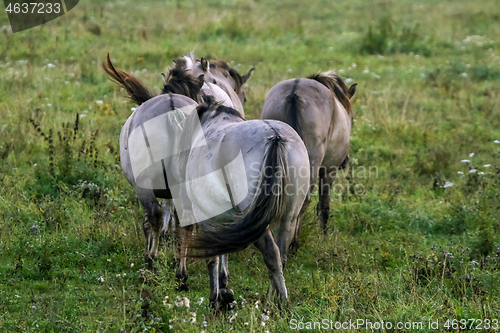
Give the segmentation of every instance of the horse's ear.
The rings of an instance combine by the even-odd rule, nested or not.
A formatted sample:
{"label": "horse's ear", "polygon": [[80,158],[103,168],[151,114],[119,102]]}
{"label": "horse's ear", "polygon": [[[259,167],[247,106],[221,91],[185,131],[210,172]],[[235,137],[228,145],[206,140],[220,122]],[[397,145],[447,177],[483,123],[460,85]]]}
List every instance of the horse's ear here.
{"label": "horse's ear", "polygon": [[200,89],[201,89],[204,83],[204,74],[202,74],[196,78],[197,84],[198,84]]}
{"label": "horse's ear", "polygon": [[351,85],[348,90],[348,98],[351,99],[354,95],[356,91],[357,83],[356,83],[352,85]]}
{"label": "horse's ear", "polygon": [[256,68],[251,68],[253,69],[250,69],[248,73],[243,76],[242,77],[242,85],[249,79],[252,73],[255,69]]}
{"label": "horse's ear", "polygon": [[207,71],[209,67],[209,62],[203,57],[200,62],[201,62],[201,67],[203,71],[203,72],[207,72]]}

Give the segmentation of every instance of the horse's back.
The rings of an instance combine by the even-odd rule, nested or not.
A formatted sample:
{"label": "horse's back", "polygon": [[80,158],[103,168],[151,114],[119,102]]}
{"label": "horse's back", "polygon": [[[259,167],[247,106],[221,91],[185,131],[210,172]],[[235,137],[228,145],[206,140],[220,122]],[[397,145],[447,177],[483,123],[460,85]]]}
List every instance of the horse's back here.
{"label": "horse's back", "polygon": [[281,82],[274,86],[270,91],[265,101],[261,117],[263,119],[272,119],[279,120],[291,125],[299,134],[307,148],[311,166],[320,166],[327,148],[327,139],[329,132],[335,101],[329,89],[322,84],[314,80],[302,78],[303,79],[292,79]]}
{"label": "horse's back", "polygon": [[299,134],[306,141],[316,137],[321,138],[328,133],[328,127],[331,121],[332,111],[334,107],[334,99],[329,89],[320,83],[314,80],[302,78],[303,79],[291,79],[279,83],[272,88],[266,98],[262,112],[261,119],[273,119],[282,121],[287,123],[297,130],[293,123],[297,121],[300,128]]}
{"label": "horse's back", "polygon": [[148,190],[153,190],[158,198],[172,198],[170,193],[163,169],[168,160],[169,154],[167,150],[171,148],[169,134],[172,130],[169,126],[167,113],[177,109],[188,114],[197,107],[197,103],[186,96],[175,94],[162,94],[145,102],[131,114],[122,128],[120,136],[120,155],[122,168],[128,181],[137,189]]}
{"label": "horse's back", "polygon": [[[257,179],[260,174],[261,168],[270,144],[274,140],[278,137],[285,142],[286,155],[291,193],[286,193],[294,196],[300,187],[307,189],[309,182],[309,160],[306,147],[300,137],[293,128],[284,122],[273,120],[250,120],[238,123],[224,136],[224,141],[237,143],[241,150],[249,184]],[[246,206],[251,202],[250,198],[253,193],[251,190],[250,195],[242,206]]]}

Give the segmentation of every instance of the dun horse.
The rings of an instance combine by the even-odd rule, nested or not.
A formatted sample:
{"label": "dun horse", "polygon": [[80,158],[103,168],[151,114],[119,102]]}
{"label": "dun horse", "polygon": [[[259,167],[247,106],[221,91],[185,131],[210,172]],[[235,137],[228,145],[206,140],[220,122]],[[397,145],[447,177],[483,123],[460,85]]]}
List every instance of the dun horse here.
{"label": "dun horse", "polygon": [[[286,80],[275,85],[269,92],[264,104],[261,119],[271,119],[280,120],[287,123],[296,130],[306,145],[310,163],[310,177],[311,191],[315,186],[319,175],[319,202],[317,208],[322,233],[326,235],[331,191],[332,185],[337,173],[338,169],[347,166],[349,141],[351,131],[352,113],[350,100],[356,91],[356,83],[348,88],[339,76],[331,72],[322,72],[306,78]],[[300,220],[310,202],[309,194],[303,204],[292,247],[297,250],[299,244],[299,230]]]}
{"label": "dun horse", "polygon": [[[219,60],[215,62],[216,65],[210,65],[206,59],[196,59],[193,53],[174,61],[174,67],[167,69],[168,76],[163,75],[165,83],[161,94],[174,93],[179,93],[199,102],[202,98],[202,94],[212,96],[217,101],[228,107],[235,107],[244,116],[243,108],[240,99],[245,99],[243,85],[249,78],[253,69],[249,71],[246,75],[242,76],[235,70],[229,67],[225,61]],[[104,70],[112,79],[126,90],[130,99],[140,105],[151,99],[154,95],[144,84],[128,73],[114,67],[108,55],[107,66],[103,65]],[[184,233],[192,233],[192,226],[177,229],[173,199],[164,197],[162,204],[163,212],[163,225],[160,233],[166,233],[169,227],[173,232],[177,231],[181,239],[185,237]],[[185,255],[188,248],[181,246],[181,257],[176,275],[179,281],[179,290],[188,290],[187,280],[188,276]],[[222,288],[227,288],[229,277],[227,256],[223,255],[221,268],[220,283]],[[150,258],[150,251],[146,248],[146,258]],[[210,69],[214,69],[215,75],[212,75]],[[198,79],[193,81],[192,76]],[[153,263],[149,262],[149,267]]]}
{"label": "dun horse", "polygon": [[[293,238],[300,209],[309,189],[309,166],[306,148],[297,133],[288,125],[282,122],[270,120],[258,120],[244,121],[236,110],[214,103],[198,106],[196,115],[190,115],[191,119],[199,120],[200,128],[196,129],[187,125],[191,147],[207,147],[203,149],[191,149],[185,163],[181,159],[181,165],[185,165],[185,179],[188,180],[185,190],[191,206],[192,214],[198,223],[198,232],[188,239],[188,248],[194,251],[187,256],[212,257],[241,250],[253,243],[263,254],[271,282],[268,295],[271,298],[276,290],[282,302],[288,298],[282,270],[285,264],[287,250]],[[218,258],[208,260],[211,288],[210,301],[217,304],[220,299],[218,275]],[[276,242],[269,227],[273,221],[276,225]],[[189,118],[185,124],[191,124]],[[239,165],[233,164],[240,160]]]}
{"label": "dun horse", "polygon": [[[187,255],[213,258],[208,261],[211,284],[210,301],[217,306],[221,300],[218,278],[218,255],[238,251],[254,243],[263,254],[270,276],[269,297],[277,290],[282,301],[288,298],[282,270],[286,257],[286,252],[294,234],[297,217],[309,187],[309,166],[306,148],[297,133],[289,126],[281,122],[256,120],[244,122],[240,113],[233,109],[214,103],[198,107],[195,112],[188,110],[197,104],[190,98],[175,94],[168,80],[164,91],[170,93],[152,98],[150,93],[140,82],[124,72],[114,68],[109,61],[105,70],[129,92],[130,96],[143,103],[130,117],[123,128],[120,141],[123,167],[126,176],[133,186],[143,206],[145,215],[144,230],[147,239],[146,260],[150,263],[157,251],[162,212],[156,198],[171,198],[174,185],[183,211],[182,216],[190,216],[199,226],[199,231],[188,238],[187,245],[192,251],[201,250]],[[175,86],[195,93],[202,85],[201,78],[189,77],[186,84]],[[228,156],[239,157],[240,164],[235,170],[243,170],[243,175],[226,170],[224,178],[217,172],[230,166],[232,162]],[[277,225],[277,241],[272,238],[269,226],[274,220]],[[190,146],[188,153],[181,149],[174,153],[181,142]],[[134,168],[134,162],[150,160],[149,165]],[[144,134],[143,144],[134,143],[135,138],[139,138]],[[198,128],[192,124],[200,121]],[[232,147],[229,151],[220,147]],[[136,169],[148,172],[137,173]],[[204,179],[196,184],[195,179]]]}

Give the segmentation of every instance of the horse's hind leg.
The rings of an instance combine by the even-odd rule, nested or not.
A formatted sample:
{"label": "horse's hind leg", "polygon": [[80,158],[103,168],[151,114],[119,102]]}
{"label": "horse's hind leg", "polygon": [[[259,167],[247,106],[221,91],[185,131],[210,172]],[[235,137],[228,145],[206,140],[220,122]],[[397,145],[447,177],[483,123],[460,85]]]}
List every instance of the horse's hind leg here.
{"label": "horse's hind leg", "polygon": [[219,287],[222,289],[226,289],[228,286],[229,279],[228,264],[228,255],[222,255],[221,258],[221,264],[219,276]]}
{"label": "horse's hind leg", "polygon": [[153,266],[153,262],[156,258],[158,250],[159,236],[162,225],[162,210],[156,198],[153,194],[146,193],[142,195],[138,195],[140,201],[143,208],[144,216],[143,225],[143,229],[146,239],[145,262],[148,269],[152,269]]}
{"label": "horse's hind leg", "polygon": [[171,241],[171,237],[175,237],[176,221],[175,216],[174,218],[175,212],[175,208],[173,204],[173,199],[163,199],[161,205],[163,212],[163,220],[162,227],[160,233],[160,237],[167,239],[169,243]]}
{"label": "horse's hind leg", "polygon": [[179,231],[180,247],[179,252],[180,260],[178,269],[176,273],[176,277],[178,282],[178,291],[188,291],[189,287],[187,283],[188,276],[186,262],[186,255],[188,249],[184,240],[187,239],[187,235],[191,234],[193,231],[193,225],[189,225],[178,229]]}
{"label": "horse's hind leg", "polygon": [[270,285],[268,291],[268,299],[272,300],[275,290],[280,294],[280,301],[286,301],[288,297],[283,274],[280,251],[273,238],[270,230],[268,228],[263,236],[256,242],[254,244],[261,252],[263,255],[265,263],[269,271]]}
{"label": "horse's hind leg", "polygon": [[293,253],[291,254],[296,253],[299,248],[300,244],[299,236],[300,234],[300,227],[303,217],[304,214],[311,201],[309,193],[308,193],[301,208],[301,209],[296,221],[294,230],[293,235],[293,239],[287,244],[290,244],[290,251]]}
{"label": "horse's hind leg", "polygon": [[221,295],[221,302],[223,306],[227,306],[234,301],[234,292],[228,288],[229,277],[228,266],[228,254],[224,255],[221,255],[220,260],[220,264],[219,283],[219,287]]}
{"label": "horse's hind leg", "polygon": [[319,200],[317,208],[317,212],[320,224],[320,228],[323,235],[327,236],[327,226],[329,217],[330,207],[330,201],[332,185],[336,175],[334,171],[328,173],[325,168],[320,168],[319,177]]}
{"label": "horse's hind leg", "polygon": [[210,303],[215,310],[218,310],[220,305],[218,273],[219,263],[219,257],[215,257],[207,260],[207,265],[210,278],[210,294],[209,299]]}

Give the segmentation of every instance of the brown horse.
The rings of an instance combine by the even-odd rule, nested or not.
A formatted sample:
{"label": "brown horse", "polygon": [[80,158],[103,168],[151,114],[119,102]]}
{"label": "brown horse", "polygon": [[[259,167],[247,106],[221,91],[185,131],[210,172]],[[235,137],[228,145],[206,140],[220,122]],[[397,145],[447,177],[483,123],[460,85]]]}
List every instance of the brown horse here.
{"label": "brown horse", "polygon": [[[311,191],[315,186],[319,175],[319,202],[317,208],[322,233],[326,235],[329,215],[329,207],[332,184],[339,169],[347,165],[348,159],[349,138],[351,132],[352,112],[350,100],[356,91],[356,83],[348,88],[339,76],[330,71],[312,75],[307,78],[291,79],[276,84],[270,91],[264,103],[261,119],[271,119],[280,120],[287,123],[297,131],[307,147],[310,163],[310,177]],[[300,220],[310,202],[309,194],[303,204],[292,246],[297,249],[299,245],[298,239]]]}

